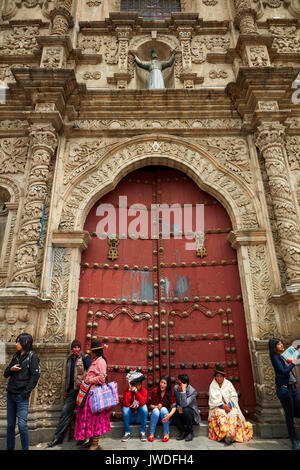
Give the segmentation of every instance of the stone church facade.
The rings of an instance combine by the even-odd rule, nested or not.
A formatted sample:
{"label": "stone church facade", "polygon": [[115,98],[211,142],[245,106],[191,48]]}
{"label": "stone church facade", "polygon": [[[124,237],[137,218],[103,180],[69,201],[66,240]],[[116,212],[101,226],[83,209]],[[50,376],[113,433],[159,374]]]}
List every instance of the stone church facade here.
{"label": "stone church facade", "polygon": [[[39,441],[52,435],[62,404],[66,358],[76,331],[81,259],[91,240],[91,235],[83,226],[94,204],[111,191],[131,172],[149,165],[162,165],[179,170],[222,204],[229,215],[233,227],[226,239],[236,251],[256,400],[255,419],[259,433],[281,436],[285,433],[284,418],[275,393],[274,378],[268,355],[268,339],[276,335],[289,344],[300,337],[300,114],[296,83],[300,68],[300,0],[192,0],[149,2],[70,0],[0,0],[0,80],[5,87],[0,108],[0,340],[6,342],[7,360],[15,350],[15,338],[21,332],[31,332],[41,361],[42,376],[30,399],[29,426],[32,438]],[[177,50],[174,66],[164,72],[165,89],[147,90],[147,72],[136,68],[132,53],[147,61],[153,46],[161,60],[166,60]],[[0,376],[0,440],[4,439],[6,414],[5,379]]]}

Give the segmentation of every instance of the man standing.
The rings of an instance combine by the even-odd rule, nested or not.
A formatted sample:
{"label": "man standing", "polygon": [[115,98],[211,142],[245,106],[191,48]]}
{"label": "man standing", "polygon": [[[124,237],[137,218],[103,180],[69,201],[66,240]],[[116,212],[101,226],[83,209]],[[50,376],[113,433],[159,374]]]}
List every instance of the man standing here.
{"label": "man standing", "polygon": [[177,385],[175,385],[174,390],[177,406],[177,410],[173,417],[176,426],[180,433],[176,439],[179,440],[192,441],[194,436],[193,435],[193,424],[200,424],[201,419],[196,399],[197,392],[189,383],[189,379],[188,375],[184,374],[178,376]]}
{"label": "man standing", "polygon": [[33,339],[31,335],[26,333],[21,333],[16,340],[16,347],[17,351],[10,363],[4,372],[4,377],[9,379],[7,390],[7,450],[14,450],[15,446],[15,432],[16,418],[18,418],[18,425],[22,447],[23,450],[29,450],[29,436],[27,422],[29,400],[30,394],[37,384],[40,374],[39,358],[36,353],[32,350]]}
{"label": "man standing", "polygon": [[81,382],[85,379],[86,373],[91,364],[91,360],[90,357],[81,353],[81,343],[75,339],[71,345],[71,350],[72,352],[67,361],[67,373],[66,384],[65,401],[57,428],[52,441],[48,445],[48,447],[53,447],[63,442],[64,435],[70,423],[74,409],[75,409],[77,396]]}

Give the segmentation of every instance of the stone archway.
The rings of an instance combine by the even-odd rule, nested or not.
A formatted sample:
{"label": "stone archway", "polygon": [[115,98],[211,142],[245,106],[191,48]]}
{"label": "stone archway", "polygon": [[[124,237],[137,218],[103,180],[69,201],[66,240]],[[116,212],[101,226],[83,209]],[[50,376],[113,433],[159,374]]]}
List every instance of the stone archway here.
{"label": "stone archway", "polygon": [[258,405],[261,415],[266,402],[268,409],[278,408],[273,385],[273,377],[265,348],[265,339],[273,335],[278,335],[277,314],[277,306],[270,304],[268,300],[274,286],[269,262],[270,254],[258,200],[252,185],[250,172],[244,171],[245,160],[239,168],[232,163],[236,157],[239,146],[232,154],[232,161],[228,151],[214,155],[208,151],[206,145],[195,144],[172,136],[155,134],[126,139],[107,149],[100,140],[91,139],[77,140],[71,143],[68,161],[65,169],[63,182],[65,190],[57,208],[61,223],[60,230],[52,234],[52,244],[54,248],[52,277],[50,293],[55,305],[49,311],[43,336],[47,338],[47,342],[61,342],[63,337],[68,342],[75,333],[81,253],[87,246],[89,239],[89,234],[83,231],[84,222],[92,206],[104,195],[114,189],[120,180],[131,171],[146,165],[165,165],[182,171],[194,181],[200,188],[218,199],[227,211],[232,221],[233,231],[228,236],[233,247],[237,249],[238,261],[243,296],[248,338]]}

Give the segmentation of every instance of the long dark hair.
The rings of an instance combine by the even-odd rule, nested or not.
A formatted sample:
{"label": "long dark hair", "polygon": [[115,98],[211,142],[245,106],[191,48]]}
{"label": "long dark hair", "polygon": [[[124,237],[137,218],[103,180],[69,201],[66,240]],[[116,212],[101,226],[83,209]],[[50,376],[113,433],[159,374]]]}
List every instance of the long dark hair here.
{"label": "long dark hair", "polygon": [[28,352],[32,350],[33,340],[32,336],[31,335],[26,333],[23,333],[19,335],[18,336],[16,339],[16,343],[19,342],[25,352]]}
{"label": "long dark hair", "polygon": [[161,376],[158,387],[158,392],[160,397],[161,397],[161,393],[160,384],[161,380],[165,380],[167,383],[166,391],[165,392],[168,399],[169,401],[171,398],[172,391],[171,386],[171,381],[169,376],[168,375],[164,375],[162,376]]}
{"label": "long dark hair", "polygon": [[91,349],[95,348],[99,348],[92,351],[97,357],[97,358],[102,357],[105,361],[107,365],[107,360],[104,355],[104,349],[100,346],[102,346],[102,344],[100,340],[93,340],[91,344]]}
{"label": "long dark hair", "polygon": [[276,349],[276,346],[281,340],[277,338],[271,338],[269,341],[269,350],[270,358],[272,358],[275,354],[279,354],[278,353]]}

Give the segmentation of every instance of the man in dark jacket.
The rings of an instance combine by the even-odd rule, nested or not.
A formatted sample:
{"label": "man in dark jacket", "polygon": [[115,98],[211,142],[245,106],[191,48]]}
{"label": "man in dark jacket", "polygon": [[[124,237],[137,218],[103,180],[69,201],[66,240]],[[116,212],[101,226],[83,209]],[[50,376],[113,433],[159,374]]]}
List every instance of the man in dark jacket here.
{"label": "man in dark jacket", "polygon": [[40,376],[40,372],[39,359],[36,353],[32,352],[32,346],[33,340],[31,335],[24,333],[18,336],[16,340],[16,345],[17,353],[13,356],[12,360],[4,372],[4,377],[9,378],[7,389],[7,450],[14,450],[15,446],[15,431],[16,417],[18,417],[18,426],[23,450],[29,450],[29,438],[27,422],[29,400],[30,394],[37,384]]}
{"label": "man in dark jacket", "polygon": [[177,383],[174,388],[174,394],[176,399],[177,405],[177,409],[173,417],[174,422],[176,426],[180,433],[177,438],[177,440],[181,440],[190,441],[193,439],[193,424],[200,424],[201,420],[196,398],[197,396],[197,392],[189,383],[189,378],[187,374],[183,374],[178,376]]}
{"label": "man in dark jacket", "polygon": [[65,402],[61,414],[59,422],[52,441],[48,445],[48,447],[53,447],[63,442],[64,435],[70,423],[74,409],[75,409],[77,396],[79,391],[80,384],[84,380],[87,371],[91,364],[91,360],[89,356],[81,353],[81,344],[78,340],[74,340],[71,345],[72,354],[68,357],[67,364],[67,374],[66,383]]}

